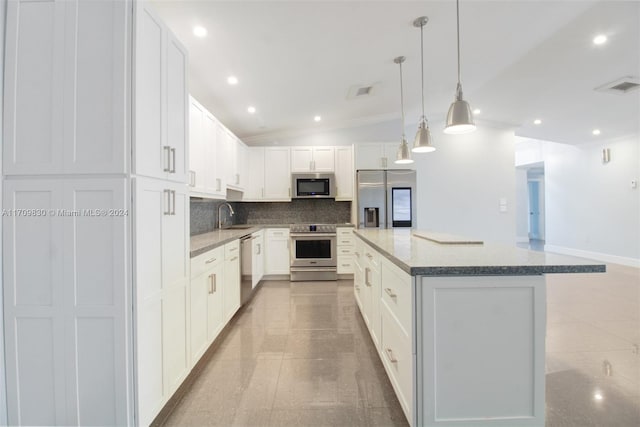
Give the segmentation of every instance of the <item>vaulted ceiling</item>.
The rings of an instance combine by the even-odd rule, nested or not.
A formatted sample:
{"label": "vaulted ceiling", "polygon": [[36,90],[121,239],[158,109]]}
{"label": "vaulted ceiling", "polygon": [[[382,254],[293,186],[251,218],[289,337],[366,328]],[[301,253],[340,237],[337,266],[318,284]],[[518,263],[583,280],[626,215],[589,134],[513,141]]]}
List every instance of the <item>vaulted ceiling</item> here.
{"label": "vaulted ceiling", "polygon": [[[155,0],[155,8],[190,52],[190,92],[237,135],[251,143],[264,143],[284,132],[346,127],[394,120],[400,116],[399,69],[392,59],[404,54],[405,106],[408,124],[416,123],[420,115],[420,31],[411,24],[419,15],[430,18],[424,30],[426,117],[440,128],[454,95],[456,82],[456,1],[251,1]],[[593,89],[623,77],[640,78],[640,1],[498,1],[462,0],[460,6],[462,77],[465,98],[480,112],[476,117],[479,124],[512,126],[519,136],[577,144],[602,139],[638,136],[640,129],[640,89],[619,95]],[[357,97],[350,96],[355,87],[373,86],[372,95]],[[192,34],[195,26],[207,28],[207,35],[201,38]],[[592,39],[599,34],[607,35],[607,42],[596,46]],[[229,85],[226,79],[231,75],[238,77],[238,85]],[[253,115],[246,111],[250,105],[257,109]],[[592,135],[592,129],[600,129],[600,136]],[[316,115],[323,117],[321,122],[313,122]]]}

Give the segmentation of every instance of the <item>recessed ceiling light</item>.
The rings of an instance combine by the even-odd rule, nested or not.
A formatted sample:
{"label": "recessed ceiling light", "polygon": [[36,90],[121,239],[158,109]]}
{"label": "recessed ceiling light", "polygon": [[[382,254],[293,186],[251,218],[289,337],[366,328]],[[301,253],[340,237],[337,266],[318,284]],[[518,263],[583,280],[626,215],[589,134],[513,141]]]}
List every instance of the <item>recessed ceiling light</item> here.
{"label": "recessed ceiling light", "polygon": [[601,45],[607,42],[607,36],[603,34],[601,34],[596,36],[593,39],[593,43],[596,45]]}
{"label": "recessed ceiling light", "polygon": [[481,112],[481,110],[477,108],[473,110],[473,114],[476,115],[480,114]]}
{"label": "recessed ceiling light", "polygon": [[594,129],[592,132],[593,135],[597,135],[596,136],[601,134],[601,131],[598,129]]}
{"label": "recessed ceiling light", "polygon": [[230,85],[234,85],[238,84],[238,80],[237,77],[233,76],[229,76],[227,79],[228,84]]}
{"label": "recessed ceiling light", "polygon": [[247,110],[250,114],[254,114],[256,112],[256,108],[253,106],[249,106],[247,109]]}
{"label": "recessed ceiling light", "polygon": [[533,123],[536,125],[540,125],[542,123],[541,119],[535,119]]}
{"label": "recessed ceiling light", "polygon": [[205,37],[207,34],[207,29],[201,26],[197,26],[193,28],[193,34],[198,37]]}
{"label": "recessed ceiling light", "polygon": [[314,121],[316,122],[320,122],[322,118],[320,117],[322,116],[317,115],[314,117]]}
{"label": "recessed ceiling light", "polygon": [[601,392],[598,392],[594,393],[594,400],[598,401],[602,401],[604,398],[604,397]]}

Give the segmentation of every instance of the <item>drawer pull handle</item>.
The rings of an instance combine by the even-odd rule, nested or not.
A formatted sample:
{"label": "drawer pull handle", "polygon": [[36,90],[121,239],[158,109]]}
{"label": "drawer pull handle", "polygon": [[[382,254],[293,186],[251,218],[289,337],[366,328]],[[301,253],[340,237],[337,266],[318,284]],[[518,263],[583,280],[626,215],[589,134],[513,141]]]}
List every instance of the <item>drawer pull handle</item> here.
{"label": "drawer pull handle", "polygon": [[348,240],[342,240],[341,243],[349,244],[351,242]]}
{"label": "drawer pull handle", "polygon": [[386,348],[385,350],[389,359],[390,362],[392,363],[396,363],[399,361],[394,357],[393,352],[391,348]]}
{"label": "drawer pull handle", "polygon": [[374,258],[373,257],[370,253],[366,253],[366,256],[370,259]]}
{"label": "drawer pull handle", "polygon": [[360,286],[355,286],[355,288],[358,292],[360,290]]}
{"label": "drawer pull handle", "polygon": [[391,288],[385,288],[385,292],[390,296],[388,297],[395,298],[398,296],[394,293],[393,292]]}
{"label": "drawer pull handle", "polygon": [[342,264],[343,267],[348,267],[351,265],[349,264]]}
{"label": "drawer pull handle", "polygon": [[349,250],[341,250],[342,253],[349,253]]}
{"label": "drawer pull handle", "polygon": [[353,253],[359,258],[360,257],[360,253],[356,251]]}
{"label": "drawer pull handle", "polygon": [[216,260],[215,256],[214,258],[209,259],[204,263],[209,264],[216,261]]}
{"label": "drawer pull handle", "polygon": [[237,247],[232,247],[234,248],[230,248],[229,251],[235,251],[239,248]]}
{"label": "drawer pull handle", "polygon": [[236,256],[232,258],[231,257],[230,261],[234,261],[238,259],[238,257]]}

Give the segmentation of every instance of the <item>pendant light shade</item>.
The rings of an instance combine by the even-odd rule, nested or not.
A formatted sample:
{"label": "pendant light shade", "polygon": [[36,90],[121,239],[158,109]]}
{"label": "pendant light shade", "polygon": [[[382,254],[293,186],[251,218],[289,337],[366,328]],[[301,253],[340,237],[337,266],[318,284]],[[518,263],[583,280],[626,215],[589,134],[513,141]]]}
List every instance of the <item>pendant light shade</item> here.
{"label": "pendant light shade", "polygon": [[458,80],[455,99],[451,105],[448,112],[446,126],[444,132],[450,134],[458,134],[467,133],[476,130],[470,106],[463,98],[463,95],[461,82],[460,59],[460,36],[459,13],[459,0],[456,0],[457,30],[457,49],[458,71]]}
{"label": "pendant light shade", "polygon": [[422,114],[414,141],[412,151],[416,153],[423,153],[435,151],[435,147],[432,146],[432,140],[428,122],[425,115],[424,108],[424,58],[423,35],[423,27],[428,23],[428,17],[423,16],[414,20],[413,25],[420,28],[421,38],[421,70],[422,92]]}
{"label": "pendant light shade", "polygon": [[394,163],[399,164],[409,164],[414,162],[411,158],[411,152],[409,149],[408,144],[406,140],[404,128],[405,128],[405,122],[403,102],[403,93],[402,70],[402,64],[405,60],[405,56],[399,56],[394,59],[394,63],[399,64],[400,74],[400,84],[401,114],[402,136],[400,145],[398,149],[396,159]]}

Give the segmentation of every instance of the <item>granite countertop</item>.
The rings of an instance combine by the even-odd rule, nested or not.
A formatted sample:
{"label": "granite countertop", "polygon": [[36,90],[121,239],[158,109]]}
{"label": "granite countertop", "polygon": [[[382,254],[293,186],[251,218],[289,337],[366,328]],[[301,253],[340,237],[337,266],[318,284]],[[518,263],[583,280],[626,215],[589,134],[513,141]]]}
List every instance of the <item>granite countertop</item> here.
{"label": "granite countertop", "polygon": [[[250,228],[235,228],[217,229],[211,232],[204,233],[191,236],[190,258],[192,258],[220,246],[262,229],[271,228],[289,228],[290,224],[245,224]],[[354,227],[354,224],[348,223],[342,224],[335,224],[339,227]]]}
{"label": "granite countertop", "polygon": [[[527,250],[504,244],[491,242],[477,243],[466,243],[474,240],[436,233],[430,233],[436,237],[432,240],[412,235],[417,230],[403,229],[382,230],[374,229],[355,229],[354,234],[370,245],[408,274],[415,276],[486,275],[533,275],[555,273],[585,273],[606,272],[606,265],[582,258]],[[419,231],[424,235],[429,236],[429,231]],[[452,243],[438,243],[437,241],[449,241]]]}

